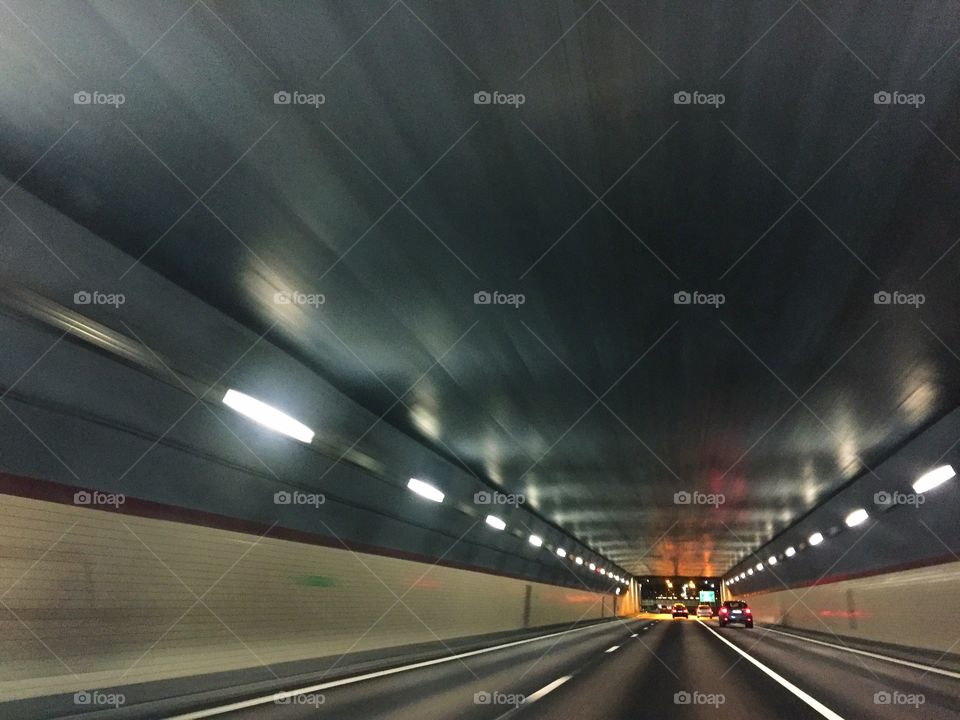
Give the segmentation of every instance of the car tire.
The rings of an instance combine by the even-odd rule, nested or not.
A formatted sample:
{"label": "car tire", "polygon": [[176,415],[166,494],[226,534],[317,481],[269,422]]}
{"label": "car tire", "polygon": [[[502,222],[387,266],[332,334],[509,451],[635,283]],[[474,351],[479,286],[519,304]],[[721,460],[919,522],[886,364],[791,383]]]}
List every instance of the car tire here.
{"label": "car tire", "polygon": [[719,620],[719,627],[722,628],[726,627],[727,623],[725,621],[721,620],[720,622]]}
{"label": "car tire", "polygon": [[752,628],[754,627],[753,622],[750,622],[746,624],[746,628]]}

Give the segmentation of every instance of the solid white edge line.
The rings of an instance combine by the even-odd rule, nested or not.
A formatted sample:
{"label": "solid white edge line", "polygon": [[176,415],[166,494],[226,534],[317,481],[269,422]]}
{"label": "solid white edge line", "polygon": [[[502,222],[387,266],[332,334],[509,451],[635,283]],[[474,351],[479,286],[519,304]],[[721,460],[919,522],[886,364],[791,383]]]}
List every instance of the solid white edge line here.
{"label": "solid white edge line", "polygon": [[572,675],[567,675],[559,678],[529,696],[525,699],[523,704],[529,704],[535,702],[554,690],[572,678]]}
{"label": "solid white edge line", "polygon": [[606,653],[610,653],[616,651],[621,646],[617,645],[616,645],[609,648],[604,652]]}
{"label": "solid white edge line", "polygon": [[819,713],[830,720],[844,720],[844,718],[830,709],[771,669],[756,659],[725,638],[718,632],[701,621],[697,621],[699,624],[758,668],[767,675]]}
{"label": "solid white edge line", "polygon": [[614,622],[626,622],[619,617],[609,621],[538,636],[500,645],[483,648],[463,653],[345,678],[287,691],[279,691],[268,695],[184,714],[172,716],[167,720],[197,720],[266,704],[289,698],[386,676],[500,650],[567,634],[609,625]]}
{"label": "solid white edge line", "polygon": [[765,631],[771,632],[800,640],[841,650],[921,670],[926,672],[939,674],[956,679],[960,679],[960,673],[879,654],[834,644],[784,632],[764,627]]}

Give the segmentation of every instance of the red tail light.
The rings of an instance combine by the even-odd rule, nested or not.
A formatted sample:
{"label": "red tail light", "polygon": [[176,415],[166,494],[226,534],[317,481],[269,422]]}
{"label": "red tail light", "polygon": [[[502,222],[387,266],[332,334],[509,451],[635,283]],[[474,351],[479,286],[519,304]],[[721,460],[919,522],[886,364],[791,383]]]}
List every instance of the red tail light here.
{"label": "red tail light", "polygon": [[746,614],[751,614],[751,610],[748,608],[746,608],[745,611]]}
{"label": "red tail light", "polygon": [[728,608],[724,607],[722,607],[719,612],[722,614],[726,614],[728,612]]}

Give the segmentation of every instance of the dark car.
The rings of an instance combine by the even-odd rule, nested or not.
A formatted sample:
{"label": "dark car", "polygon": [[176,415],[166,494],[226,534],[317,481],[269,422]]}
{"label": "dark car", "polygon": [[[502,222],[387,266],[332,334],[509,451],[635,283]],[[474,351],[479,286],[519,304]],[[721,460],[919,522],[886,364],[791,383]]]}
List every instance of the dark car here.
{"label": "dark car", "polygon": [[753,628],[754,624],[751,610],[746,602],[742,601],[727,601],[720,607],[719,614],[719,623],[720,627],[724,627],[729,624],[734,623],[740,623],[749,628]]}
{"label": "dark car", "polygon": [[684,604],[678,603],[673,606],[672,610],[672,614],[673,618],[682,617],[686,618],[689,614],[688,608]]}

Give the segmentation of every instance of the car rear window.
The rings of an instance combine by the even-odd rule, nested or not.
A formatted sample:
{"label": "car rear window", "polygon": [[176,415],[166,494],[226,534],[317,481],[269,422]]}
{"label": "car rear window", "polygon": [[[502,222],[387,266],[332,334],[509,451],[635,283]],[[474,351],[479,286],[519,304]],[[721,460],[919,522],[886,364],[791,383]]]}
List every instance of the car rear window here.
{"label": "car rear window", "polygon": [[747,607],[746,602],[732,601],[727,603],[728,606],[733,609],[742,609]]}

